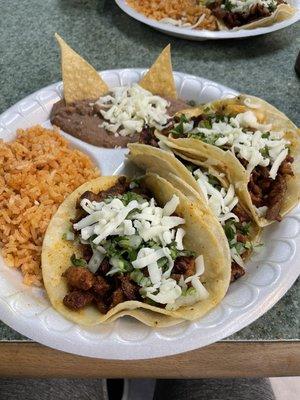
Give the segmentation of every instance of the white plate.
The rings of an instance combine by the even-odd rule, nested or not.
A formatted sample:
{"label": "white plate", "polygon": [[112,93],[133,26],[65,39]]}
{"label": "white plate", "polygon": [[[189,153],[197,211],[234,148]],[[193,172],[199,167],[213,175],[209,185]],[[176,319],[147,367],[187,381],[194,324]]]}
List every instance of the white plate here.
{"label": "white plate", "polygon": [[115,0],[117,5],[126,13],[133,18],[162,32],[173,36],[189,40],[201,41],[211,39],[219,39],[240,38],[261,35],[279,30],[291,25],[300,20],[300,0],[292,0],[288,2],[298,10],[292,18],[267,27],[258,28],[249,30],[243,29],[236,31],[220,31],[198,30],[187,28],[182,28],[159,22],[149,18],[138,12],[128,5],[126,0]]}
{"label": "white plate", "polygon": [[[247,267],[247,275],[231,285],[223,302],[200,321],[183,323],[171,328],[156,330],[143,325],[132,318],[123,318],[111,324],[88,329],[69,322],[52,309],[42,289],[23,286],[20,272],[10,268],[0,259],[0,318],[7,324],[22,334],[45,345],[61,350],[86,356],[110,359],[143,359],[170,355],[198,348],[224,338],[246,326],[259,317],[274,305],[293,284],[300,272],[299,258],[300,254],[300,206],[279,224],[275,223],[266,232],[264,240],[266,244],[262,252],[254,257]],[[53,103],[60,99],[63,85],[59,83],[47,87],[29,96],[12,107],[0,117],[0,137],[6,140],[14,139],[16,128],[24,128],[39,123],[50,127],[49,116]],[[174,73],[180,98],[204,102],[226,96],[234,96],[235,91],[205,79],[180,73]],[[126,150],[102,149],[86,144],[66,134],[65,135],[72,143],[86,152],[96,161],[104,174],[120,173],[124,171],[124,154]],[[143,70],[136,69],[106,71],[101,74],[110,87],[139,81]]]}

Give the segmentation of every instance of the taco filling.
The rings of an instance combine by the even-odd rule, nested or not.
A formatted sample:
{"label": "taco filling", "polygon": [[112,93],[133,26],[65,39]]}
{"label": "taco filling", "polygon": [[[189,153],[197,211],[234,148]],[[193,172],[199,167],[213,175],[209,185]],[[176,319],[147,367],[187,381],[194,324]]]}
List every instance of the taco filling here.
{"label": "taco filling", "polygon": [[209,112],[190,119],[183,115],[175,119],[175,124],[168,132],[175,138],[193,138],[217,147],[225,151],[231,151],[250,175],[248,187],[252,202],[256,209],[258,214],[269,220],[281,220],[280,211],[287,189],[287,179],[293,175],[292,164],[294,160],[290,155],[291,142],[285,138],[285,132],[272,130],[272,124],[260,124],[254,112],[248,111],[229,116],[214,114]]}
{"label": "taco filling", "polygon": [[231,29],[237,27],[245,25],[263,18],[269,17],[276,11],[277,7],[281,4],[288,4],[283,0],[218,0],[210,2],[212,1],[207,2],[207,7],[211,10],[213,15],[219,20],[223,22],[227,28]]}
{"label": "taco filling", "polygon": [[118,147],[124,147],[131,142],[137,142],[145,130],[150,129],[156,129],[160,130],[164,129],[168,126],[171,116],[177,112],[187,108],[188,106],[184,101],[177,99],[165,98],[154,95],[137,84],[130,86],[125,86],[113,88],[107,95],[102,96],[96,100],[81,100],[68,104],[63,100],[56,103],[53,107],[50,118],[52,124],[57,126],[66,132],[88,143],[101,147],[111,148]]}
{"label": "taco filling", "polygon": [[230,249],[232,262],[231,267],[231,283],[245,274],[244,265],[244,261],[253,249],[254,245],[251,240],[251,231],[253,227],[251,219],[244,209],[240,204],[233,185],[231,184],[226,188],[218,179],[203,168],[190,163],[184,162],[184,164],[192,174],[199,186],[205,198],[208,205],[221,224],[227,238]]}
{"label": "taco filling", "polygon": [[72,255],[69,268],[62,274],[70,289],[63,299],[64,306],[72,310],[80,310],[93,303],[103,315],[118,304],[128,300],[136,300],[170,310],[175,310],[182,306],[193,304],[210,296],[200,279],[205,269],[203,256],[185,249],[183,243],[185,220],[174,213],[179,203],[179,199],[175,194],[163,207],[159,207],[150,192],[137,181],[129,182],[122,176],[110,189],[95,193],[88,191],[82,194],[77,203],[77,217],[72,221],[72,230],[66,233],[64,239],[74,241],[83,256]]}

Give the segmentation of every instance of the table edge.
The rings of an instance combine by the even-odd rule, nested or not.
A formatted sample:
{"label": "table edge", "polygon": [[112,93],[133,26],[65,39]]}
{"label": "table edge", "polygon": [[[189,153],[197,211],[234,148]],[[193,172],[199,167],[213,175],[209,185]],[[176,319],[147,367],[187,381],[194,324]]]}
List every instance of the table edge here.
{"label": "table edge", "polygon": [[22,342],[14,341],[0,342],[0,377],[31,377],[46,378],[50,377],[87,378],[209,378],[231,377],[294,376],[300,375],[300,341],[286,340],[278,341],[222,341],[203,348],[173,356],[144,360],[131,360],[127,361],[98,359],[79,356],[52,349],[34,342]]}

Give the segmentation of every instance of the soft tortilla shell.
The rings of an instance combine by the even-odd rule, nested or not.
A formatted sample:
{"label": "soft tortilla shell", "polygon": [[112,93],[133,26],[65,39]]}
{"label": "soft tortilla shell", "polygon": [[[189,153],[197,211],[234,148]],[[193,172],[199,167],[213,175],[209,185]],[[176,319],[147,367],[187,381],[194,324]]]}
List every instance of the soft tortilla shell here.
{"label": "soft tortilla shell", "polygon": [[270,26],[288,19],[292,17],[296,13],[296,9],[290,5],[286,4],[280,4],[276,9],[274,13],[267,17],[263,18],[257,20],[241,26],[240,27],[236,27],[232,29],[228,29],[222,20],[217,20],[217,23],[220,31],[235,31],[242,30],[246,29],[246,30]]}
{"label": "soft tortilla shell", "polygon": [[265,27],[270,26],[288,19],[292,17],[295,14],[296,10],[295,8],[287,4],[280,4],[277,8],[273,14],[268,17],[266,17],[242,26],[233,30],[249,29],[253,29],[261,27]]}
{"label": "soft tortilla shell", "polygon": [[[148,172],[154,172],[170,182],[175,188],[179,190],[191,201],[197,204],[206,214],[208,219],[213,220],[210,224],[213,233],[222,245],[225,257],[230,257],[227,238],[222,227],[207,205],[205,198],[200,188],[192,174],[188,170],[180,160],[175,157],[174,154],[183,159],[196,165],[207,168],[201,161],[189,157],[173,149],[174,153],[142,144],[129,144],[130,153],[127,157],[140,168],[144,169]],[[249,239],[253,244],[258,243],[261,233],[261,229],[252,221]],[[218,178],[224,187],[230,185],[228,181],[214,170],[208,171]],[[248,257],[252,254],[249,250]]]}
{"label": "soft tortilla shell", "polygon": [[194,204],[206,215],[206,221],[209,225],[212,233],[218,240],[222,247],[223,254],[225,259],[230,258],[230,252],[227,239],[221,226],[209,207],[207,206],[205,198],[192,174],[188,171],[180,161],[175,157],[173,153],[146,145],[134,143],[129,145],[130,152],[128,155],[129,160],[135,163],[140,168],[144,170],[148,173],[154,173],[171,183],[171,185],[177,189]]}
{"label": "soft tortilla shell", "polygon": [[[184,110],[179,114],[184,114],[190,117],[199,115],[207,109],[224,114],[229,113],[233,111],[242,112],[249,110],[253,111],[257,116],[260,122],[266,124],[272,124],[272,129],[277,130],[284,130],[286,133],[286,138],[291,141],[291,154],[295,159],[293,165],[294,177],[288,177],[287,184],[287,192],[280,213],[281,217],[286,214],[299,202],[300,194],[300,152],[299,129],[280,111],[265,101],[253,96],[241,95],[231,99],[222,99],[191,110]],[[258,215],[257,210],[252,203],[250,195],[247,187],[250,178],[249,174],[234,155],[229,151],[225,151],[217,147],[192,138],[175,139],[171,137],[167,138],[160,134],[159,137],[167,145],[182,154],[196,160],[218,172],[224,172],[227,176],[230,182],[234,184],[236,191],[241,201],[250,212],[259,226],[263,227],[270,224],[275,221],[270,221]]]}
{"label": "soft tortilla shell", "polygon": [[62,236],[70,227],[69,220],[75,216],[76,201],[81,194],[88,190],[96,192],[110,188],[117,181],[118,177],[102,177],[87,183],[75,190],[61,205],[49,224],[43,243],[42,260],[42,270],[45,287],[50,300],[54,308],[69,320],[84,325],[95,325],[100,323],[109,322],[125,315],[129,315],[139,320],[147,325],[156,327],[169,326],[184,320],[193,320],[201,317],[220,302],[226,293],[230,279],[230,258],[225,258],[223,249],[217,239],[212,233],[209,225],[206,221],[206,215],[193,204],[188,199],[165,180],[154,174],[147,174],[144,178],[146,185],[153,193],[159,204],[164,205],[175,193],[181,200],[176,212],[184,217],[186,221],[186,235],[184,240],[186,248],[193,250],[198,254],[203,254],[206,267],[205,272],[201,278],[210,294],[208,299],[197,303],[193,306],[183,307],[175,311],[169,311],[137,301],[127,301],[116,306],[105,315],[101,314],[94,306],[87,307],[79,312],[70,310],[63,305],[63,299],[68,290],[65,280],[61,274],[70,266],[70,257],[74,252],[78,254],[78,250],[73,243],[63,240]]}

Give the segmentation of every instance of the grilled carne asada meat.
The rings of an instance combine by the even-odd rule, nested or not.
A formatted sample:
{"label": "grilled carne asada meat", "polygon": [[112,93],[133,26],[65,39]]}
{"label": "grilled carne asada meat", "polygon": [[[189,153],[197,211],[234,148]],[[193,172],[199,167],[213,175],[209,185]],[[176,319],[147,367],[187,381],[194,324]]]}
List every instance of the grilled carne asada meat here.
{"label": "grilled carne asada meat", "polygon": [[85,307],[93,302],[94,298],[93,294],[88,291],[77,290],[73,290],[73,291],[69,293],[64,297],[63,302],[66,307],[72,310],[79,310]]}
{"label": "grilled carne asada meat", "polygon": [[235,281],[245,274],[245,272],[244,268],[239,265],[236,262],[232,262],[231,269],[231,277],[230,281],[231,283]]}
{"label": "grilled carne asada meat", "polygon": [[[143,286],[138,284],[139,281],[132,277],[131,273],[134,269],[130,262],[137,259],[137,255],[140,247],[136,247],[134,240],[132,245],[128,244],[132,236],[118,236],[118,234],[112,234],[108,244],[114,248],[107,247],[104,253],[105,257],[99,259],[99,266],[93,274],[89,268],[95,253],[96,246],[91,242],[84,240],[83,244],[79,243],[79,247],[82,252],[82,258],[77,258],[75,255],[70,258],[74,265],[68,268],[63,275],[70,290],[63,300],[65,306],[72,310],[78,310],[82,309],[88,305],[93,304],[100,312],[104,314],[117,305],[126,301],[144,301],[140,292]],[[77,215],[75,220],[78,221],[88,215],[83,209],[81,205],[81,200],[86,199],[99,203],[109,199],[108,205],[112,198],[117,198],[123,202],[123,205],[129,204],[132,200],[139,201],[150,201],[152,195],[138,180],[131,182],[135,184],[130,185],[126,178],[121,177],[114,186],[106,190],[96,193],[88,191],[84,193],[77,202]],[[183,257],[179,250],[173,249],[174,253],[174,273],[170,276],[178,283],[182,276],[186,278],[196,273],[195,260],[195,256],[190,254],[191,252],[185,251]],[[147,268],[143,268],[135,271],[140,273],[143,279],[150,281],[149,272]],[[124,269],[116,273],[110,273],[118,262],[122,263]],[[142,245],[142,238],[136,234],[134,239],[138,239],[137,246],[147,247],[147,243]],[[127,259],[121,257],[126,252],[133,252]],[[74,230],[75,235],[78,235],[78,231]],[[80,241],[83,237],[77,236]]]}
{"label": "grilled carne asada meat", "polygon": [[225,24],[227,28],[231,29],[245,25],[252,22],[263,18],[268,17],[275,11],[276,7],[280,4],[285,4],[286,2],[282,0],[278,0],[274,5],[265,6],[265,5],[259,3],[255,3],[248,8],[247,10],[243,11],[235,11],[234,3],[233,5],[230,1],[218,0],[208,4],[214,16]]}
{"label": "grilled carne asada meat", "polygon": [[287,189],[287,182],[288,176],[292,176],[293,173],[291,165],[294,160],[292,156],[287,156],[285,160],[282,163],[274,180],[269,177],[269,171],[267,167],[257,166],[252,172],[248,186],[248,188],[253,204],[257,207],[267,206],[266,218],[269,220],[281,220],[280,211]]}

